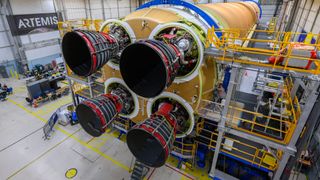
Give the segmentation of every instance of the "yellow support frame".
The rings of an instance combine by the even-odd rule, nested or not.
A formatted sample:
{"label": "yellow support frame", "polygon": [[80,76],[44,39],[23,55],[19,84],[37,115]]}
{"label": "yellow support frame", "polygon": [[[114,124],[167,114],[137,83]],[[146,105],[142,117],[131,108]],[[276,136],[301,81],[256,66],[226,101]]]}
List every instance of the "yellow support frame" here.
{"label": "yellow support frame", "polygon": [[[226,137],[223,138],[228,139],[233,141],[236,143],[240,144],[249,148],[252,150],[254,150],[254,154],[249,153],[240,149],[235,148],[232,146],[227,145],[223,143],[221,143],[223,147],[227,147],[232,149],[232,150],[248,156],[252,158],[250,160],[246,157],[238,155],[227,150],[222,148],[221,151],[223,152],[231,155],[249,162],[252,164],[259,166],[257,167],[262,167],[268,169],[272,171],[276,170],[278,166],[278,159],[280,159],[282,154],[282,151],[278,150],[277,153],[277,157],[276,157],[271,153],[267,151],[262,149],[258,149],[257,147],[250,145],[235,139],[224,136]],[[213,137],[216,136],[217,138],[218,134],[218,133],[214,131],[211,131],[204,129],[204,121],[202,121],[197,124],[196,129],[196,135],[205,138],[210,141],[208,147],[211,148],[215,149],[215,145],[216,141]],[[275,158],[275,163],[270,165],[268,165],[262,161],[264,160],[264,159],[267,155],[272,157]],[[205,131],[212,134],[210,139],[202,136],[200,134],[201,131]],[[259,156],[260,152],[262,152],[262,156]],[[201,144],[203,143],[199,142],[197,142]]]}
{"label": "yellow support frame", "polygon": [[73,30],[73,28],[86,30],[99,31],[102,23],[104,21],[101,19],[76,19],[74,20],[62,21],[58,22],[58,29],[60,32],[61,37],[63,37],[64,34]]}
{"label": "yellow support frame", "polygon": [[[285,79],[283,95],[283,101],[287,101],[284,104],[289,113],[288,118],[276,118],[269,116],[253,111],[251,111],[230,105],[229,109],[234,111],[238,111],[242,113],[247,113],[253,115],[253,119],[245,119],[233,115],[234,113],[227,114],[227,123],[226,121],[227,126],[231,127],[235,129],[249,133],[276,142],[283,144],[288,144],[292,136],[298,122],[301,112],[300,106],[297,97],[294,97],[294,101],[291,100],[290,93],[293,86],[292,81],[293,80],[289,77]],[[235,119],[238,122],[243,122],[248,123],[251,127],[258,126],[275,131],[282,134],[283,140],[278,139],[274,137],[269,136],[264,133],[259,133],[253,130],[253,128],[248,129],[244,128],[232,123]],[[285,125],[286,129],[283,130],[272,127],[256,122],[257,117],[261,117],[272,120],[277,121],[281,124]],[[215,104],[216,106],[223,107],[223,105],[215,103],[211,101],[207,100],[202,100],[200,104],[199,108],[197,112],[201,112],[201,109],[204,109],[206,112],[215,113],[212,109],[205,107],[211,107],[210,104]]]}
{"label": "yellow support frame", "polygon": [[[216,29],[213,27],[208,30],[206,43],[206,47],[214,46],[216,48],[224,52],[221,57],[217,57],[216,60],[230,62],[234,62],[244,64],[253,65],[259,67],[265,67],[271,69],[275,69],[289,71],[289,70],[304,73],[320,75],[320,59],[311,59],[310,57],[306,57],[294,55],[292,53],[294,46],[298,44],[302,46],[307,46],[312,47],[315,51],[319,50],[320,44],[320,35],[318,34],[303,33],[289,32],[282,32],[263,30],[249,30],[248,33],[252,32],[259,33],[275,34],[274,39],[256,39],[244,37],[240,37],[240,33],[241,29]],[[273,56],[275,59],[284,58],[285,65],[278,64],[275,60],[273,64],[262,63],[258,61],[254,61],[247,59],[239,59],[232,57],[227,57],[225,52],[234,52],[251,54],[268,56],[269,57]],[[311,61],[315,64],[316,68],[312,69],[304,69],[304,68],[288,66],[290,60],[292,59],[304,61]],[[274,45],[271,49],[259,48],[254,48],[242,46],[241,42],[256,42],[268,44],[272,43]],[[305,34],[312,38],[316,39],[316,44],[307,44],[309,43],[290,41],[303,34]],[[222,35],[220,38],[216,36],[217,31],[222,33]],[[286,54],[282,54],[282,51],[285,47],[287,50]]]}

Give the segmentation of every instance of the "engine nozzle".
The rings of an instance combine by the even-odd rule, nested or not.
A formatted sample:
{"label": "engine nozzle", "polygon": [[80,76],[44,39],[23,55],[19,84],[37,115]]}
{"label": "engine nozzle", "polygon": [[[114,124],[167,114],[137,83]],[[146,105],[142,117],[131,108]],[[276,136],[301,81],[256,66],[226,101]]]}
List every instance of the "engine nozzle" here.
{"label": "engine nozzle", "polygon": [[107,94],[104,94],[98,97],[92,99],[88,99],[79,104],[76,109],[76,113],[79,120],[80,124],[87,133],[95,137],[102,135],[105,131],[107,127],[115,118],[117,114],[125,112],[132,108],[133,104],[131,103],[132,99],[131,100],[130,94],[121,87],[117,87]]}
{"label": "engine nozzle", "polygon": [[110,94],[105,94],[95,98],[86,100],[79,104],[76,108],[76,113],[80,124],[87,133],[95,137],[98,137],[104,133],[107,127],[112,121],[117,114],[122,110],[122,103],[118,96]]}
{"label": "engine nozzle", "polygon": [[167,103],[163,103],[159,108],[157,112],[153,114],[150,118],[146,119],[143,123],[137,125],[130,129],[127,135],[127,144],[129,149],[136,158],[141,162],[148,166],[153,167],[159,167],[164,165],[172,149],[176,134],[176,121],[175,116],[171,113],[173,109],[173,105]]}
{"label": "engine nozzle", "polygon": [[108,34],[102,32],[98,32],[81,30],[75,30],[65,34],[62,41],[62,52],[66,63],[71,70],[76,74],[80,76],[88,76],[92,74],[98,70],[110,60],[110,59],[115,57],[119,51],[119,46],[117,42],[117,39],[113,37]]}
{"label": "engine nozzle", "polygon": [[120,71],[123,78],[126,84],[132,91],[141,96],[146,98],[150,98],[154,97],[158,95],[171,85],[175,78],[180,67],[179,59],[181,55],[179,50],[176,46],[171,44],[167,44],[161,41],[153,40],[144,40],[132,44],[126,47],[123,51],[121,55],[120,62]]}

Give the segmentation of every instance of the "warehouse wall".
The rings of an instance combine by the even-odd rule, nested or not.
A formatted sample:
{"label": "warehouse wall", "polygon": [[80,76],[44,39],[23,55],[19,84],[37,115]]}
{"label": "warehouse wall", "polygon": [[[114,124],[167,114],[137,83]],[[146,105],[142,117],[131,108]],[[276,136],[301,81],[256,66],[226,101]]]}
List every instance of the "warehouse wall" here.
{"label": "warehouse wall", "polygon": [[[301,0],[301,1],[297,10],[297,15],[295,19],[293,21],[293,26],[292,31],[297,32],[311,32],[316,34],[320,33],[320,17],[319,13],[320,7],[320,1],[318,0]],[[300,37],[296,37],[296,41],[298,38]]]}
{"label": "warehouse wall", "polygon": [[[35,64],[47,64],[56,59],[51,57],[61,57],[61,51],[59,46],[59,40],[60,36],[58,31],[53,31],[51,32],[39,33],[35,34],[31,34],[19,36],[14,36],[17,40],[19,48],[23,51],[23,57],[27,64],[30,70]],[[54,5],[53,0],[9,0],[11,8],[9,13],[14,15],[21,14],[27,14],[48,13],[52,13],[56,11]]]}
{"label": "warehouse wall", "polygon": [[82,19],[80,18],[87,19],[103,19],[118,18],[126,16],[128,14],[136,9],[137,5],[137,1],[135,0],[56,0],[56,2],[58,9],[64,13],[67,20]]}
{"label": "warehouse wall", "polygon": [[274,15],[276,10],[277,5],[273,4],[268,4],[266,5],[261,5],[263,14],[262,15],[261,20],[260,18],[260,22],[265,24],[266,23],[271,20],[271,19]]}
{"label": "warehouse wall", "polygon": [[[11,9],[6,14],[21,14],[44,13],[49,13],[56,12],[61,13],[66,20],[81,19],[106,19],[123,17],[136,9],[137,5],[137,0],[3,0],[0,2],[9,1]],[[22,59],[26,61],[30,70],[35,64],[47,64],[54,60],[61,60],[61,51],[59,42],[60,36],[59,31],[49,32],[41,33],[19,36],[15,36],[19,49],[23,52]],[[17,62],[9,48],[10,47],[1,48],[8,45],[8,40],[5,39],[8,35],[3,34],[0,30],[0,54],[5,54],[6,56],[0,57],[0,62],[5,61],[8,65],[8,61]],[[0,28],[1,29],[3,25],[0,23]]]}
{"label": "warehouse wall", "polygon": [[[3,22],[1,19],[0,21],[0,55],[1,53],[0,59],[0,63],[4,61],[13,60],[15,59],[12,50],[13,46],[12,41],[8,38],[12,38],[7,36],[7,31],[8,33],[9,29],[6,22]],[[3,16],[2,14],[1,16]]]}
{"label": "warehouse wall", "polygon": [[[20,14],[43,13],[55,12],[56,11],[62,13],[65,20],[84,19],[102,19],[119,18],[123,17],[136,9],[138,5],[138,0],[7,0],[11,3],[12,14]],[[38,63],[46,64],[55,59],[61,57],[61,51],[58,43],[59,35],[58,31],[42,33],[37,34],[27,35],[17,37],[20,48],[24,50],[23,55],[27,62],[29,67],[31,68]],[[7,36],[0,29],[0,52],[1,54],[5,54],[5,56],[0,57],[0,62],[5,61],[14,61],[18,58],[9,47],[6,47],[8,44]],[[261,21],[264,23],[270,20],[274,13],[276,0],[261,0],[263,12],[263,15]],[[240,1],[238,0],[199,0],[199,3],[205,3],[210,2],[214,3],[221,2],[225,2]],[[0,28],[4,28],[2,24],[0,24]],[[189,2],[193,2],[193,0],[188,0]],[[2,46],[6,46],[3,49]]]}
{"label": "warehouse wall", "polygon": [[17,53],[14,46],[14,42],[12,37],[10,31],[8,24],[6,20],[6,17],[4,13],[5,8],[3,3],[1,3],[0,6],[0,66],[5,68],[6,72],[7,75],[1,75],[2,73],[1,74],[0,72],[0,77],[5,76],[3,77],[10,76],[10,71],[11,73],[15,71],[16,71],[17,67],[16,68]]}
{"label": "warehouse wall", "polygon": [[[280,5],[282,0],[251,0],[257,2],[258,2],[262,5],[261,6],[263,12],[262,16],[260,20],[260,22],[264,24],[268,22],[273,17],[275,13],[278,14],[280,14],[279,13],[281,6],[279,7],[278,12],[275,12],[276,10],[277,5],[280,1]],[[202,3],[218,3],[231,2],[235,2],[244,1],[242,0],[196,0],[196,2],[201,4]],[[191,3],[194,3],[194,0],[184,0]],[[147,0],[146,2],[148,2]]]}
{"label": "warehouse wall", "polygon": [[10,0],[10,2],[13,14],[25,14],[42,13],[55,12],[55,10],[53,4],[53,0]]}

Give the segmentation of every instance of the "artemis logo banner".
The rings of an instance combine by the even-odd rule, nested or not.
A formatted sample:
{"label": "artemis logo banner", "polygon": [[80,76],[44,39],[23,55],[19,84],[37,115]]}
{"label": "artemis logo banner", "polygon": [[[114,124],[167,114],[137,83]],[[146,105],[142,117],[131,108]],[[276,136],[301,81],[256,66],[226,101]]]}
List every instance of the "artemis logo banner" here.
{"label": "artemis logo banner", "polygon": [[7,16],[7,19],[13,36],[29,34],[46,32],[56,30],[58,29],[58,17],[57,13],[46,13],[44,14],[37,14],[17,15],[13,15]]}

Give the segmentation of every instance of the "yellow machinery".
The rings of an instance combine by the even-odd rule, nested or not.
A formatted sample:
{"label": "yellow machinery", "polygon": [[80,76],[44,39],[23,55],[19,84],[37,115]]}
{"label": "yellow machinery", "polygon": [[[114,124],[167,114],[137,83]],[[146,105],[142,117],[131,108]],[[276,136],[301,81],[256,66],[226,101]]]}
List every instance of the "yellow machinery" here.
{"label": "yellow machinery", "polygon": [[270,32],[267,34],[271,34],[273,30],[274,32],[276,30],[277,18],[278,17],[272,17],[268,25],[267,30]]}
{"label": "yellow machinery", "polygon": [[104,21],[100,19],[93,19],[95,20],[87,19],[81,19],[79,20],[74,20],[62,21],[58,22],[58,28],[60,32],[61,36],[62,36],[67,32],[71,31],[75,29],[82,29],[98,31],[100,29],[101,23]]}
{"label": "yellow machinery", "polygon": [[[154,39],[163,34],[170,34],[170,31],[175,30],[175,39],[182,38],[177,36],[185,36],[189,39],[186,41],[181,41],[181,46],[190,45],[185,51],[185,59],[192,59],[183,66],[185,70],[178,75],[171,86],[166,89],[163,97],[160,96],[148,99],[142,98],[133,94],[135,104],[134,111],[130,114],[124,116],[129,118],[135,122],[139,122],[151,115],[151,108],[157,100],[169,97],[174,99],[184,106],[188,112],[190,125],[180,137],[185,136],[190,133],[193,128],[194,123],[194,114],[202,99],[212,99],[212,92],[216,82],[216,63],[209,58],[204,58],[204,49],[206,34],[210,26],[207,22],[200,18],[197,18],[192,12],[188,12],[181,8],[175,6],[167,8],[159,7],[145,8],[132,13],[121,20],[107,20],[103,24],[100,31],[107,33],[123,33],[128,39],[128,43],[132,43],[141,39]],[[214,19],[217,25],[222,28],[234,28],[249,29],[254,28],[260,12],[259,8],[254,2],[238,2],[240,3],[212,4],[200,4],[196,7],[207,13],[208,16]],[[105,82],[106,89],[114,83],[119,83],[124,84],[119,69],[119,58],[111,58],[106,65],[102,67],[102,75]],[[250,31],[244,30],[240,32],[241,37],[246,37]]]}
{"label": "yellow machinery", "polygon": [[[287,155],[284,147],[290,143],[296,131],[301,113],[298,97],[290,93],[296,89],[290,76],[278,79],[271,78],[270,70],[286,72],[291,71],[308,74],[320,74],[317,56],[313,56],[318,50],[319,35],[308,35],[316,40],[316,44],[295,43],[290,40],[297,38],[297,34],[291,33],[276,32],[270,29],[266,31],[257,29],[257,23],[262,12],[258,4],[250,1],[242,2],[207,4],[194,5],[183,1],[152,1],[141,6],[138,10],[119,20],[111,19],[104,22],[98,32],[79,30],[72,31],[63,36],[62,49],[66,63],[70,69],[69,75],[75,82],[78,76],[88,85],[96,84],[103,85],[103,90],[89,87],[87,96],[84,89],[78,92],[82,97],[95,97],[79,104],[77,112],[82,127],[93,136],[100,136],[114,119],[118,119],[113,126],[126,132],[128,147],[139,162],[151,167],[159,167],[163,165],[170,154],[189,160],[194,165],[197,146],[201,144],[209,148],[240,159],[257,168],[261,168],[266,172],[273,172],[277,170],[280,160]],[[243,102],[239,102],[229,97],[230,92],[222,88],[223,74],[224,67],[233,65],[254,68],[264,68],[267,73],[257,79],[255,87],[261,94],[256,109],[247,109]],[[236,137],[231,133],[223,133],[218,127],[225,127],[267,140],[273,147],[247,138]],[[270,102],[260,104],[260,99],[263,99],[264,91],[272,94]],[[270,113],[261,113],[260,108],[266,104],[271,107]],[[254,36],[264,34],[274,37],[270,39],[259,39]],[[263,44],[265,48],[253,46],[258,43]],[[137,123],[132,128],[130,122]],[[272,124],[280,124],[277,128]],[[215,154],[214,166],[217,160]]]}

